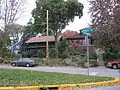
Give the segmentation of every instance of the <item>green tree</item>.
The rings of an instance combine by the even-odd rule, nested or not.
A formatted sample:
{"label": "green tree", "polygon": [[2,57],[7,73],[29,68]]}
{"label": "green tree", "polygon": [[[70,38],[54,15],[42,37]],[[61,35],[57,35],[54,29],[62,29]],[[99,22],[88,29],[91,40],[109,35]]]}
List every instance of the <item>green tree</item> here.
{"label": "green tree", "polygon": [[34,30],[34,26],[32,22],[32,19],[30,19],[30,20],[25,27],[23,33],[22,38],[21,38],[23,42],[22,44],[22,48],[20,52],[21,53],[25,53],[25,45],[26,47],[25,43],[26,41],[33,37],[37,35],[37,34]]}
{"label": "green tree", "polygon": [[34,31],[34,29],[35,31],[34,26],[32,22],[32,19],[30,19],[30,20],[25,27],[22,38],[23,41],[29,40],[30,38],[37,35],[38,34]]}
{"label": "green tree", "polygon": [[63,59],[68,57],[68,41],[67,43],[66,39],[63,39],[62,41],[58,43],[58,54],[59,58],[63,58]]}
{"label": "green tree", "polygon": [[55,40],[55,46],[57,50],[57,44],[58,40],[57,42],[58,37],[61,33],[61,32],[65,27],[65,26],[69,24],[69,22],[73,22],[76,15],[77,16],[80,18],[83,14],[82,9],[83,11],[83,6],[82,4],[77,1],[79,0],[66,0],[68,1],[60,0],[36,0],[36,7],[32,12],[32,16],[34,19],[34,24],[35,28],[34,26],[36,32],[38,33],[39,32],[43,33],[46,32],[46,10],[50,11],[49,12],[49,31],[50,31],[53,36],[54,34]]}

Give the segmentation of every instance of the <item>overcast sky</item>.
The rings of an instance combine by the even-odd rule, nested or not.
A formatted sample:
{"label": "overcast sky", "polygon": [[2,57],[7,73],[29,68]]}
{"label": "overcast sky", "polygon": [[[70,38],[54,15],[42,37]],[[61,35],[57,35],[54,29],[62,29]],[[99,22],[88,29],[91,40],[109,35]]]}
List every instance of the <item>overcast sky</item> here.
{"label": "overcast sky", "polygon": [[[70,23],[68,26],[66,26],[65,30],[69,30],[78,31],[81,29],[89,26],[90,22],[91,18],[90,20],[90,15],[88,14],[89,8],[89,2],[86,0],[77,0],[82,3],[83,3],[84,7],[83,13],[84,15],[79,19],[77,16],[74,21],[75,22]],[[23,16],[25,16],[20,20],[18,22],[19,24],[26,25],[29,20],[31,17],[31,11],[36,7],[35,4],[35,0],[27,0],[27,4],[25,8],[26,8],[25,12]]]}

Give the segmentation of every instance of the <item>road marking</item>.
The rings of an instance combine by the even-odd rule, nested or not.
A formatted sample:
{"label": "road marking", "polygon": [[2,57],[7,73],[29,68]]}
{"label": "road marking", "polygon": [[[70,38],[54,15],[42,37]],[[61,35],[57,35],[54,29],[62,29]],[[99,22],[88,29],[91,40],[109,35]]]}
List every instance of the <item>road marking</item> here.
{"label": "road marking", "polygon": [[90,75],[97,75],[99,73],[97,72],[91,72]]}

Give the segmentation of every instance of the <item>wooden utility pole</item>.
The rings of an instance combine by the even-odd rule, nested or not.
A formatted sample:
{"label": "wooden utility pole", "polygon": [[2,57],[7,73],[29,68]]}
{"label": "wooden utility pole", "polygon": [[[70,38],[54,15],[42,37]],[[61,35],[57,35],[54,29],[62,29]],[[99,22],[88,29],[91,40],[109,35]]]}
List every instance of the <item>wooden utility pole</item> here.
{"label": "wooden utility pole", "polygon": [[[46,40],[46,65],[48,65],[49,53],[48,40]],[[45,36],[48,36],[48,9],[47,12],[47,19],[46,17],[47,21],[46,19],[47,23],[46,21],[47,24],[46,31],[47,29],[46,33],[47,35]]]}

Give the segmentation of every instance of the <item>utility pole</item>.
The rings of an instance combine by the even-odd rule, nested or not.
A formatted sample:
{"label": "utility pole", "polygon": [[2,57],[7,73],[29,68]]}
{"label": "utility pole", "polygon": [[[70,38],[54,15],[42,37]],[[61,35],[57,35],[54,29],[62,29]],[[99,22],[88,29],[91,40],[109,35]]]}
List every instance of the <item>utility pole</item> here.
{"label": "utility pole", "polygon": [[[46,40],[46,65],[48,65],[49,53],[48,40]],[[47,21],[46,19],[47,23],[46,21],[47,24],[46,31],[47,29],[46,33],[47,35],[45,36],[48,36],[48,9],[47,12],[47,19],[46,17]]]}

